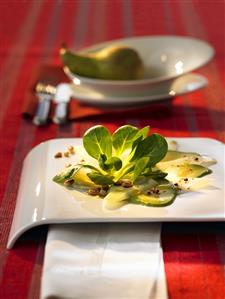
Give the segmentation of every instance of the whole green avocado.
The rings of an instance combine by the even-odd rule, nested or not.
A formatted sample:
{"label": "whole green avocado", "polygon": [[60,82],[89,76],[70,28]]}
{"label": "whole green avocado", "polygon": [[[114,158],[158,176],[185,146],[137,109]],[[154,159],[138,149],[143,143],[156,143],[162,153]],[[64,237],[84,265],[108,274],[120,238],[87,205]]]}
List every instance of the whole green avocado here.
{"label": "whole green avocado", "polygon": [[64,65],[68,67],[71,72],[78,75],[91,78],[110,80],[132,80],[139,79],[143,78],[144,74],[144,66],[142,61],[137,51],[131,48],[126,46],[122,46],[118,45],[106,47],[95,52],[91,53],[83,54],[77,53],[70,51],[64,44],[60,50],[60,56]]}

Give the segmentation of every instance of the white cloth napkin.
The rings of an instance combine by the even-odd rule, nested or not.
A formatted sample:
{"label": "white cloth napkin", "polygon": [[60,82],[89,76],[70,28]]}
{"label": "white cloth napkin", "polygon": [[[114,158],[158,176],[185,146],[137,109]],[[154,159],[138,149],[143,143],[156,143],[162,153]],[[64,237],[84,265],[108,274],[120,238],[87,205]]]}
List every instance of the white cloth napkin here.
{"label": "white cloth napkin", "polygon": [[46,245],[41,290],[41,299],[59,298],[62,299],[167,299],[167,292],[160,239],[161,225],[156,223],[103,223],[99,224],[95,223],[91,224],[76,224],[54,225],[50,226]]}

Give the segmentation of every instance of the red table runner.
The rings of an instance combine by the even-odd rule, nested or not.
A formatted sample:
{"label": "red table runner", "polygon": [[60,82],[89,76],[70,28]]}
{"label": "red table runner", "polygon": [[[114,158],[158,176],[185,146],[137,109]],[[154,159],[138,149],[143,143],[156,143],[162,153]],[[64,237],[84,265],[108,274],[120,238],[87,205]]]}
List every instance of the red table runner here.
{"label": "red table runner", "polygon": [[[86,129],[95,124],[102,123],[112,131],[121,125],[128,123],[140,126],[150,125],[153,131],[167,136],[178,137],[182,136],[211,137],[225,142],[224,71],[224,1],[220,0],[193,1],[163,0],[154,1],[142,0],[69,0],[65,1],[53,0],[22,1],[0,0],[0,70],[0,96],[1,100],[0,109],[0,216],[0,299],[39,299],[40,281],[47,228],[36,229],[26,234],[17,244],[13,250],[6,251],[6,243],[13,216],[23,158],[33,146],[47,139],[65,137],[80,137]],[[44,128],[35,127],[30,121],[22,119],[21,115],[31,74],[38,66],[48,64],[59,64],[58,49],[63,40],[71,47],[76,49],[110,39],[142,35],[186,35],[206,40],[214,46],[216,52],[215,59],[199,71],[209,79],[209,86],[200,91],[174,99],[171,113],[163,117],[154,117],[147,114],[125,115],[117,119],[115,115],[111,116],[75,121],[62,128],[52,124]],[[224,280],[225,250],[225,228],[223,223],[165,223],[163,226],[162,241],[169,295],[171,299],[220,299],[225,297]]]}

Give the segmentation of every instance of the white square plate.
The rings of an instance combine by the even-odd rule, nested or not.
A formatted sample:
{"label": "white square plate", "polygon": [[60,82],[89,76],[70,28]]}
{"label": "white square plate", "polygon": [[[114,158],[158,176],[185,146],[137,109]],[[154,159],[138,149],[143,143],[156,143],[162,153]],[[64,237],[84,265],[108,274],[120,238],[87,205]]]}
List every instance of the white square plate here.
{"label": "white square plate", "polygon": [[52,179],[58,172],[65,168],[65,164],[80,161],[83,154],[78,151],[70,158],[65,158],[57,159],[53,156],[59,151],[64,152],[70,144],[76,148],[82,144],[82,139],[75,138],[71,139],[56,139],[45,142],[37,146],[29,153],[24,161],[17,201],[15,212],[8,243],[8,248],[11,248],[20,235],[30,228],[41,224],[58,223],[102,222],[141,222],[152,221],[156,222],[171,221],[224,221],[225,217],[224,184],[224,144],[216,140],[207,138],[167,138],[178,141],[179,150],[186,151],[195,151],[201,154],[207,155],[217,160],[218,163],[210,167],[214,172],[209,176],[212,184],[208,188],[193,192],[186,193],[178,196],[172,205],[164,207],[149,207],[131,204],[126,205],[117,210],[107,210],[103,209],[102,200],[76,191],[71,193],[61,186],[53,182]]}

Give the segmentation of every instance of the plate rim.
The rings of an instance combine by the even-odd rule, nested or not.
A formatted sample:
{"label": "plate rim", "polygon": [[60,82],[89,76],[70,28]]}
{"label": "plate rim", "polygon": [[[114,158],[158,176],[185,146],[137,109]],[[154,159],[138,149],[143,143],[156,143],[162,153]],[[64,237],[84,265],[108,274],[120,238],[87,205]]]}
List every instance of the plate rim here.
{"label": "plate rim", "polygon": [[[158,94],[160,93],[154,93],[150,91],[146,91],[146,94],[138,96],[139,95],[132,96],[132,94],[128,96],[115,96],[111,95],[106,92],[101,92],[102,98],[100,99],[96,96],[92,96],[91,93],[85,94],[85,89],[89,86],[82,86],[84,90],[77,94],[76,90],[79,86],[77,87],[70,83],[70,87],[72,92],[72,97],[79,100],[81,102],[86,103],[97,106],[110,107],[119,107],[123,106],[132,105],[136,107],[139,105],[164,101],[171,101],[173,98],[187,94],[191,92],[194,92],[205,87],[208,83],[208,79],[203,75],[192,72],[178,77],[178,78],[174,79],[173,83],[182,78],[187,77],[191,75],[197,78],[198,77],[201,82],[201,87],[200,85],[192,90],[187,89],[182,91],[174,91],[174,87],[166,93]],[[161,82],[160,86],[162,87],[163,84],[166,84],[166,82]],[[173,91],[175,93],[170,93]]]}

